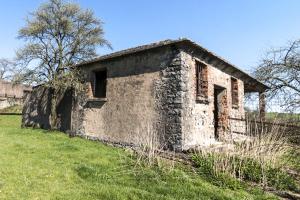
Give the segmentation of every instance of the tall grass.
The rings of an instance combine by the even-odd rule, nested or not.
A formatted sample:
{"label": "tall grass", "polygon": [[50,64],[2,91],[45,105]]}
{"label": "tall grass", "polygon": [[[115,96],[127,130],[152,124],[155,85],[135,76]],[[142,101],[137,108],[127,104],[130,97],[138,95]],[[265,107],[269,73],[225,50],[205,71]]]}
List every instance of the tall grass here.
{"label": "tall grass", "polygon": [[[285,127],[279,126],[275,123],[271,126],[265,126],[258,123],[251,124],[247,122],[246,132],[243,136],[244,140],[229,140],[227,146],[232,146],[235,148],[222,148],[221,150],[215,147],[213,148],[199,149],[193,153],[193,160],[199,169],[199,173],[206,176],[209,180],[216,181],[220,185],[233,188],[240,187],[242,181],[247,181],[254,182],[260,185],[264,188],[268,187],[272,187],[283,190],[286,189],[298,191],[297,185],[291,176],[281,169],[285,164],[282,157],[288,154],[290,150],[289,139],[285,133]],[[141,134],[134,138],[138,146],[134,148],[133,154],[136,167],[144,166],[150,167],[155,166],[166,168],[173,169],[176,162],[164,159],[160,156],[166,146],[161,137],[164,134],[153,130],[152,126],[148,125],[147,127],[141,130]]]}
{"label": "tall grass", "polygon": [[225,175],[238,180],[255,182],[261,185],[265,188],[269,186],[279,189],[283,189],[298,190],[294,180],[285,172],[281,169],[285,164],[283,161],[283,156],[287,155],[290,149],[288,141],[289,139],[285,134],[285,127],[279,126],[274,123],[270,128],[263,125],[256,123],[249,125],[251,123],[247,123],[248,125],[246,133],[247,139],[241,142],[230,141],[234,146],[233,150],[228,148],[222,149],[222,152],[209,149],[201,149],[196,152],[193,158],[201,173],[205,175],[212,176],[217,178]]}
{"label": "tall grass", "polygon": [[136,164],[137,165],[141,166],[140,165],[152,167],[153,166],[165,167],[167,163],[167,165],[172,168],[174,167],[174,162],[170,161],[171,162],[167,162],[166,159],[162,158],[160,153],[164,152],[164,150],[167,144],[164,141],[162,137],[163,135],[163,130],[162,132],[158,132],[154,130],[152,126],[151,126],[149,122],[146,127],[147,128],[141,129],[140,134],[134,139],[138,145],[134,150],[135,154],[134,153]]}

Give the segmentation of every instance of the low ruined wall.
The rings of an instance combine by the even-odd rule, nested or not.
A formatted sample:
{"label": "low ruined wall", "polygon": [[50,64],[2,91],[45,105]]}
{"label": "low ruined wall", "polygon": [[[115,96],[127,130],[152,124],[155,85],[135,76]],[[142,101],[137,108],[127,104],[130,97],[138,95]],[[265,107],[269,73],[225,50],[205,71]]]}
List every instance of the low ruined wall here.
{"label": "low ruined wall", "polygon": [[[27,95],[25,99],[22,114],[22,127],[34,127],[46,129],[50,129],[50,123],[51,103],[50,105],[51,99],[51,91],[49,88],[41,86],[33,88],[32,92]],[[57,107],[58,123],[58,130],[65,131],[70,130],[71,120],[72,99],[72,95],[71,91],[67,91],[60,99],[60,102]]]}
{"label": "low ruined wall", "polygon": [[24,104],[22,114],[22,126],[29,127],[38,127],[46,129],[50,129],[50,118],[49,120],[50,112],[50,93],[49,89],[45,87],[40,86],[35,88],[34,88],[31,93],[32,94],[27,95],[24,101]]}
{"label": "low ruined wall", "polygon": [[16,105],[23,105],[23,101],[24,97],[28,91],[31,91],[31,87],[29,86],[17,84],[14,84],[10,82],[4,81],[0,81],[0,109]]}
{"label": "low ruined wall", "polygon": [[3,98],[5,97],[0,97],[0,109],[6,108],[11,106],[18,105],[23,105],[23,98],[13,98],[7,97]]}
{"label": "low ruined wall", "polygon": [[31,87],[29,86],[18,84],[14,84],[10,82],[4,81],[0,81],[0,97],[6,97],[19,99],[23,98],[24,94],[24,91],[31,91]]}

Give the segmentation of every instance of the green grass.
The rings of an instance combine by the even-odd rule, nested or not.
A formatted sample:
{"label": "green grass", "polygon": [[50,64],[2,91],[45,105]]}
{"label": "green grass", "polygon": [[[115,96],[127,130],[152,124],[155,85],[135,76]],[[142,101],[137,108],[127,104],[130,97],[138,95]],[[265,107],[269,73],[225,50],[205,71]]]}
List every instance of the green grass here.
{"label": "green grass", "polygon": [[161,167],[149,167],[135,166],[135,162],[127,151],[120,149],[107,146],[100,143],[86,140],[79,138],[70,138],[64,134],[59,132],[49,132],[37,129],[20,129],[20,116],[0,116],[0,199],[68,199],[73,200],[80,199],[107,199],[111,200],[116,199],[181,199],[275,199],[275,197],[261,192],[255,189],[240,189],[232,190],[226,187],[219,187],[205,180],[195,173],[185,167],[178,166],[173,169]]}
{"label": "green grass", "polygon": [[271,112],[267,112],[266,114],[266,118],[271,120],[274,119],[281,119],[290,120],[288,119],[293,120],[300,120],[300,114],[298,113],[285,113]]}
{"label": "green grass", "polygon": [[[275,122],[280,123],[293,122],[294,125],[300,125],[300,113],[286,113],[270,112],[266,112],[265,115],[265,119],[268,121],[273,122],[275,119]],[[259,115],[257,111],[249,111],[251,112],[246,112],[248,117],[250,117],[250,119],[254,119],[254,118],[258,119]]]}
{"label": "green grass", "polygon": [[[284,191],[291,191],[299,193],[299,184],[296,178],[292,175],[287,172],[282,166],[272,166],[265,163],[263,164],[257,160],[247,157],[232,156],[228,157],[223,154],[216,153],[214,154],[196,154],[193,156],[193,160],[198,169],[199,173],[203,176],[219,185],[229,187],[234,189],[237,188],[242,188],[247,189],[248,184],[254,183],[259,184],[264,184],[269,187],[279,190]],[[293,154],[289,155],[286,155],[282,158],[283,162],[285,158],[289,157],[293,159],[286,160],[284,167],[287,167],[291,169],[296,170],[294,166],[298,164],[293,162],[298,161],[299,163],[299,157],[293,157],[292,158]],[[226,166],[222,165],[226,162]]]}
{"label": "green grass", "polygon": [[[300,173],[300,148],[299,144],[297,147],[295,144],[294,148],[292,148],[289,155],[285,157],[286,161],[288,165],[287,167],[288,167]],[[300,183],[299,184],[300,186]]]}

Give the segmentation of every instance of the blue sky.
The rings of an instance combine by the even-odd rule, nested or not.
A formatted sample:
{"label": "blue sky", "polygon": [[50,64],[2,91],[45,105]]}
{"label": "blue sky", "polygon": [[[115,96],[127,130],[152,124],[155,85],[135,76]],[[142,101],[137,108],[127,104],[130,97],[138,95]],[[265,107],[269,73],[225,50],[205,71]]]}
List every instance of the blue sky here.
{"label": "blue sky", "polygon": [[[166,39],[176,39],[180,37],[188,37],[247,71],[253,67],[255,67],[265,51],[271,47],[284,45],[287,41],[300,38],[300,0],[202,0],[105,0],[74,0],[84,8],[91,8],[95,13],[95,15],[104,21],[105,36],[111,43],[115,51],[139,45]],[[24,25],[24,19],[29,12],[35,10],[43,0],[1,0],[0,15],[0,57],[4,57],[11,58],[18,47],[22,46],[22,42],[16,38],[18,29]],[[107,49],[99,49],[100,55],[112,52]]]}

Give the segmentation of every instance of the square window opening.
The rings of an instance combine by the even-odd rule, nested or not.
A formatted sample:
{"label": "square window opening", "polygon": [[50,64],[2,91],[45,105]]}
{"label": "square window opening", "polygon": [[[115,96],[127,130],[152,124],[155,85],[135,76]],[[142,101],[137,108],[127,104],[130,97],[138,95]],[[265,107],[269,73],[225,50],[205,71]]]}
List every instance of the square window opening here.
{"label": "square window opening", "polygon": [[93,93],[94,97],[99,98],[106,98],[106,94],[107,76],[107,70],[103,70],[101,71],[95,71],[94,74],[93,89]]}
{"label": "square window opening", "polygon": [[238,87],[238,83],[237,79],[233,78],[231,78],[231,92],[232,102],[232,106],[233,108],[237,108],[239,103],[239,96],[238,92],[239,88]]}
{"label": "square window opening", "polygon": [[196,93],[197,97],[208,98],[208,76],[207,65],[198,61],[196,61]]}

